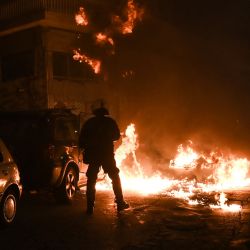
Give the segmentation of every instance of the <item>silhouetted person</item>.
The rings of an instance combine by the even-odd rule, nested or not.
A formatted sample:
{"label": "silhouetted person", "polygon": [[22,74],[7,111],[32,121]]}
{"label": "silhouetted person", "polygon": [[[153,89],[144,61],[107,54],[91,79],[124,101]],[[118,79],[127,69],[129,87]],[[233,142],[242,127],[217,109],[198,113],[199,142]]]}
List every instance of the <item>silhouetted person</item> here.
{"label": "silhouetted person", "polygon": [[115,197],[115,201],[117,204],[117,212],[128,208],[129,206],[124,200],[122,190],[121,183],[119,175],[119,170],[116,165],[114,157],[114,147],[113,143],[120,138],[120,131],[117,124],[114,119],[111,118],[107,109],[103,107],[94,110],[93,111],[94,116],[87,120],[83,126],[81,130],[79,142],[79,147],[83,150],[84,158],[84,163],[88,164],[88,167],[86,175],[87,177],[87,188],[86,192],[87,202],[87,214],[92,214],[94,209],[95,195],[96,191],[95,187],[97,179],[98,173],[101,167],[103,168],[104,172],[108,174],[112,181],[112,184]]}

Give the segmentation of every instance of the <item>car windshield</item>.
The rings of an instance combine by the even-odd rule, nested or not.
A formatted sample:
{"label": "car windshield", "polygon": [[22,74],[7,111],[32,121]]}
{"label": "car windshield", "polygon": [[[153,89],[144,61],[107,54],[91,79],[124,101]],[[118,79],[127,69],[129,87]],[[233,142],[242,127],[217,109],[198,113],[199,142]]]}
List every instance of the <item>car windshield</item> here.
{"label": "car windshield", "polygon": [[76,143],[78,140],[78,131],[77,122],[74,120],[72,119],[58,118],[55,121],[55,140],[58,141],[62,141],[66,143]]}

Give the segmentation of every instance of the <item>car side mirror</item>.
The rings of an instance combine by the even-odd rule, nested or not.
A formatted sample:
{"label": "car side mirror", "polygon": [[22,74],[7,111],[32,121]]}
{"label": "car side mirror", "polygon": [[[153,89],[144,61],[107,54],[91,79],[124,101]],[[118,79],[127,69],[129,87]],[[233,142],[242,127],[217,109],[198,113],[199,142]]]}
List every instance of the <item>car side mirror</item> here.
{"label": "car side mirror", "polygon": [[2,152],[0,152],[0,162],[4,162],[2,161],[4,160]]}

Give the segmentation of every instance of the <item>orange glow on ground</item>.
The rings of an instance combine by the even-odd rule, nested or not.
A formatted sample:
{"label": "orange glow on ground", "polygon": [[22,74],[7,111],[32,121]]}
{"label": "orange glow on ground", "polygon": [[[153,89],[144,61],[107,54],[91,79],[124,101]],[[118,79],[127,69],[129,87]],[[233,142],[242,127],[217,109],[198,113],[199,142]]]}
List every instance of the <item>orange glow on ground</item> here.
{"label": "orange glow on ground", "polygon": [[[154,174],[147,175],[145,170],[141,164],[137,159],[136,155],[136,151],[139,147],[138,140],[134,124],[130,124],[127,128],[122,138],[122,142],[115,152],[115,157],[117,165],[120,169],[120,174],[124,191],[131,191],[142,195],[157,194],[162,194],[185,200],[189,205],[205,205],[201,200],[194,198],[196,194],[210,194],[217,193],[218,198],[215,204],[211,202],[208,206],[212,209],[222,209],[223,211],[236,212],[241,210],[241,205],[233,204],[228,205],[226,195],[223,191],[246,187],[250,187],[250,177],[249,179],[250,162],[245,158],[238,158],[232,155],[223,156],[222,154],[218,155],[215,151],[207,155],[197,152],[192,147],[192,142],[187,146],[180,145],[177,150],[177,153],[175,157],[166,168],[181,171],[198,171],[206,173],[205,179],[200,180],[195,178],[191,179],[184,177],[180,178],[176,178],[172,176],[165,176],[157,170]],[[97,184],[97,189],[111,189],[110,180]],[[128,164],[126,161],[129,156],[130,160]]]}

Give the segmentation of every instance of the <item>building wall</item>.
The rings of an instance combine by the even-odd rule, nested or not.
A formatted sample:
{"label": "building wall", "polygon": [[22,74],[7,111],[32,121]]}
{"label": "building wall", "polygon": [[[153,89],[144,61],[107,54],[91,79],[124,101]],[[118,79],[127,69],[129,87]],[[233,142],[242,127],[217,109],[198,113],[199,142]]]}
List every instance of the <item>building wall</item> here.
{"label": "building wall", "polygon": [[[45,65],[44,64],[44,54],[42,50],[41,28],[40,27],[22,31],[6,36],[0,38],[1,71],[0,92],[0,110],[17,110],[30,109],[47,108],[47,89],[44,80]],[[32,74],[18,77],[16,78],[12,77],[16,74],[20,74],[22,70],[27,68],[32,69]],[[20,60],[21,56],[32,52],[33,59],[25,62],[25,58]],[[8,75],[7,79],[4,79],[6,74],[3,68],[3,64],[9,65],[7,71]]]}
{"label": "building wall", "polygon": [[[69,54],[69,60],[73,60],[73,51],[76,47],[76,40],[77,42],[76,32],[65,30],[58,29],[54,28],[49,28],[44,35],[46,42],[47,65],[48,81],[48,105],[50,109],[58,105],[64,105],[74,109],[78,112],[88,112],[91,103],[99,99],[105,99],[108,91],[108,86],[101,76],[94,76],[93,72],[93,78],[86,76],[73,78],[67,77],[58,78],[53,75],[53,52],[63,52]],[[81,67],[82,65],[83,71],[86,65],[75,62]]]}
{"label": "building wall", "polygon": [[[53,73],[53,54],[56,52],[67,53],[73,62],[73,49],[77,48],[77,39],[76,35],[79,30],[74,20],[74,13],[80,5],[78,0],[70,2],[64,0],[42,1],[38,3],[32,0],[32,4],[27,0],[15,0],[12,5],[7,1],[0,4],[1,9],[0,14],[1,22],[5,25],[0,28],[0,60],[1,66],[4,59],[11,57],[15,58],[20,53],[25,52],[30,50],[34,52],[34,72],[30,75],[3,81],[3,72],[0,71],[0,110],[16,110],[39,109],[62,107],[63,106],[74,109],[77,113],[82,112],[86,114],[90,112],[90,106],[99,100],[103,100],[107,103],[109,107],[115,106],[113,100],[114,95],[110,89],[107,82],[100,76],[94,77],[87,75],[81,78],[63,77],[55,77]],[[28,66],[29,62],[21,59],[20,68]],[[26,13],[32,13],[32,19],[28,20],[26,17],[31,16]],[[82,66],[85,71],[87,70],[83,62]],[[89,45],[86,42],[82,47]],[[88,33],[87,28],[84,32]],[[79,68],[79,62],[77,67]]]}

